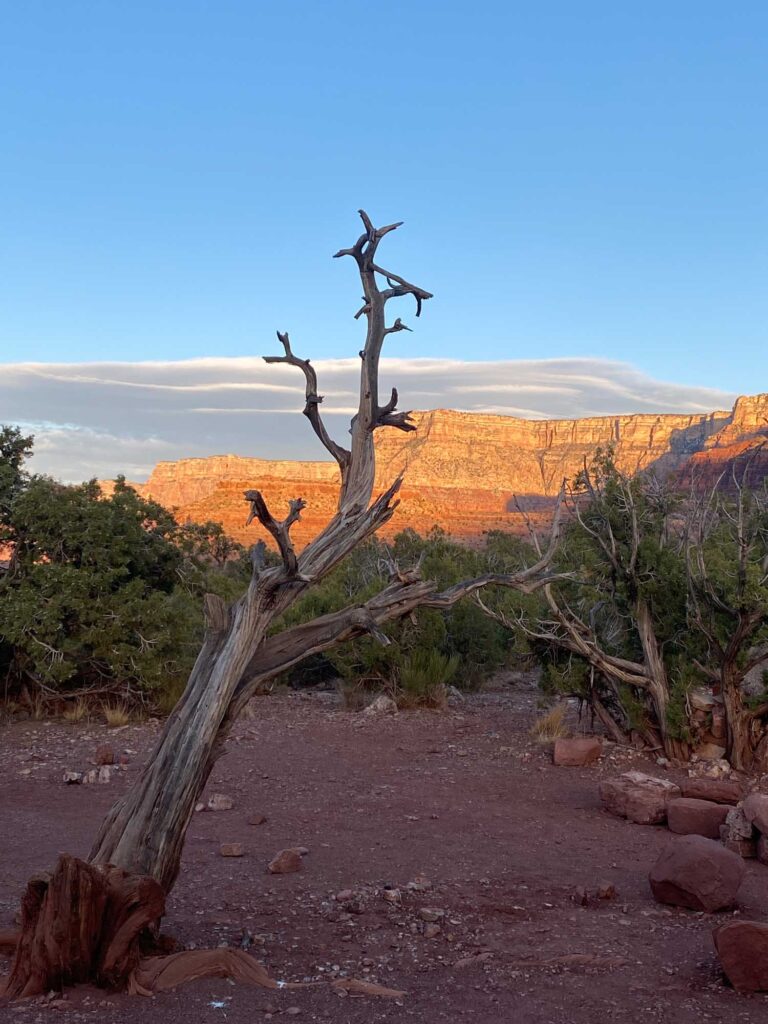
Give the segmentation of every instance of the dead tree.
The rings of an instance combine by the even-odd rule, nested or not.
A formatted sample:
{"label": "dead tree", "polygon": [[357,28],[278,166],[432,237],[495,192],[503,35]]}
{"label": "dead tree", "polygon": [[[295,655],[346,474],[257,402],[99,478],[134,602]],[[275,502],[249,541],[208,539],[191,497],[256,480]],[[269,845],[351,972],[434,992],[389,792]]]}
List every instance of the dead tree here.
{"label": "dead tree", "polygon": [[[397,390],[384,401],[379,396],[379,359],[387,335],[408,329],[399,317],[388,325],[385,316],[389,302],[406,296],[414,300],[418,317],[430,293],[380,265],[376,254],[382,239],[400,224],[376,228],[364,211],[360,211],[364,231],[352,246],[335,254],[354,259],[362,286],[363,304],[355,315],[366,319],[367,331],[361,358],[359,404],[352,422],[349,448],[332,439],[323,421],[316,373],[308,360],[295,355],[287,333],[278,333],[283,354],[266,357],[267,362],[291,364],[303,373],[306,385],[304,412],[318,438],[339,466],[341,480],[337,512],[320,534],[299,553],[291,541],[291,530],[306,503],[297,496],[284,519],[277,518],[257,489],[245,493],[251,519],[256,518],[276,540],[282,564],[265,568],[262,558],[254,556],[252,576],[246,592],[230,606],[209,594],[205,600],[206,636],[188,683],[136,785],[111,808],[98,833],[88,862],[60,863],[49,883],[35,882],[25,901],[27,908],[8,995],[45,991],[69,979],[120,982],[136,958],[141,929],[161,915],[158,896],[169,893],[177,876],[185,835],[197,801],[238,714],[260,686],[312,654],[365,634],[386,642],[381,626],[423,607],[444,608],[490,584],[531,591],[545,584],[558,533],[556,526],[549,549],[528,569],[512,574],[489,574],[459,583],[441,592],[417,571],[394,568],[390,582],[375,598],[270,636],[270,627],[307,588],[322,579],[350,553],[391,519],[397,505],[400,476],[378,497],[373,496],[375,469],[374,432],[382,428],[415,430],[407,412],[397,411]],[[79,930],[95,917],[100,921],[98,941],[84,947]],[[117,947],[122,974],[112,968],[105,977],[103,961]],[[136,876],[149,879],[152,898],[144,907]],[[46,923],[55,919],[62,925],[46,932]]]}
{"label": "dead tree", "polygon": [[723,478],[707,497],[698,500],[693,495],[686,539],[690,623],[703,639],[707,657],[697,661],[697,667],[722,700],[726,727],[727,758],[736,769],[747,770],[759,761],[763,770],[768,764],[768,702],[762,700],[752,707],[746,701],[743,686],[748,673],[762,665],[768,668],[768,494],[752,493],[745,484],[755,452],[742,467],[734,466],[731,472],[733,500],[718,490]]}
{"label": "dead tree", "polygon": [[[590,687],[589,703],[608,733],[619,742],[635,730],[649,747],[663,750],[670,758],[687,759],[688,747],[670,733],[667,716],[670,694],[664,646],[647,593],[648,557],[641,557],[641,547],[651,539],[659,551],[669,544],[667,493],[652,479],[634,482],[616,470],[609,454],[599,456],[592,470],[585,465],[567,503],[572,517],[569,538],[587,542],[596,557],[597,570],[581,571],[571,600],[562,587],[548,584],[542,589],[547,608],[535,621],[522,614],[513,619],[488,606],[478,595],[477,599],[487,614],[537,643],[574,655],[589,666],[591,679],[604,685]],[[645,708],[644,721],[638,730],[626,705],[627,692]],[[621,651],[627,636],[631,653]],[[539,545],[535,533],[528,527],[534,544]],[[618,605],[626,609],[623,618]]]}

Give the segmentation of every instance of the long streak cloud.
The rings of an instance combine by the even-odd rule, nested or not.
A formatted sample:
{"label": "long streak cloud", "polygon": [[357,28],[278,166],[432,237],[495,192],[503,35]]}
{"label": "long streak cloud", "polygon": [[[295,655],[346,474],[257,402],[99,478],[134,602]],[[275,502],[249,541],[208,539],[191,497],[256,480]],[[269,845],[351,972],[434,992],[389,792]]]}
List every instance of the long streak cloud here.
{"label": "long streak cloud", "polygon": [[[0,423],[18,424],[36,436],[34,469],[68,481],[125,474],[129,479],[144,480],[158,460],[231,453],[262,458],[320,459],[325,457],[300,412],[303,406],[303,377],[289,366],[268,366],[256,358],[206,358],[171,362],[48,364],[34,363],[0,364]],[[730,408],[735,396],[728,392],[655,380],[628,364],[595,358],[482,362],[430,359],[384,359],[381,368],[383,394],[397,384],[401,408],[425,409],[448,408],[537,419],[640,413],[697,413]],[[357,401],[359,359],[316,361],[327,426],[342,440]]]}

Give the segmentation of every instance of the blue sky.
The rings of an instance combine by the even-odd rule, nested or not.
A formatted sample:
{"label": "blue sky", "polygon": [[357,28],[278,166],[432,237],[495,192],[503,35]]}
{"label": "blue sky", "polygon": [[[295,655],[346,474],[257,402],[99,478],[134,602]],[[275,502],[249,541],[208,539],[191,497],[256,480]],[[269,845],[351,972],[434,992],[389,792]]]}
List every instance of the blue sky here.
{"label": "blue sky", "polygon": [[275,328],[290,329],[296,348],[320,360],[355,355],[360,327],[351,319],[359,293],[353,265],[328,258],[359,233],[354,211],[363,204],[377,221],[406,220],[406,226],[388,240],[387,263],[436,294],[414,334],[393,336],[390,356],[484,360],[580,358],[624,362],[651,378],[728,393],[768,390],[768,74],[768,6],[762,3],[672,2],[407,3],[184,1],[143,2],[29,0],[3,4],[0,37],[0,360],[6,363],[180,360],[206,356],[241,357],[271,351]]}

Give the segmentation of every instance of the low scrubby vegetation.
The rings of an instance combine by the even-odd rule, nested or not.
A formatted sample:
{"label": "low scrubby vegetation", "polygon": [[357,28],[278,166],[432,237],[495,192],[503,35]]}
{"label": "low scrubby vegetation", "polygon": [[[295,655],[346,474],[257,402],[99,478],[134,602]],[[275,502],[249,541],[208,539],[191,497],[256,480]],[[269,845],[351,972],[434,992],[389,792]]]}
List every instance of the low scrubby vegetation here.
{"label": "low scrubby vegetation", "polygon": [[[400,707],[444,707],[450,687],[473,690],[502,668],[523,662],[539,666],[543,696],[556,704],[536,725],[543,742],[561,735],[563,698],[576,698],[615,740],[641,741],[667,755],[685,757],[703,744],[724,749],[737,767],[768,763],[768,687],[759,680],[768,652],[768,499],[741,486],[735,473],[730,491],[700,497],[674,494],[651,476],[623,476],[607,450],[573,483],[568,521],[551,570],[559,576],[546,590],[529,596],[501,589],[443,610],[426,608],[383,627],[384,636],[360,638],[300,662],[279,682],[293,687],[337,685],[348,707],[361,708],[377,693],[387,693]],[[70,487],[25,471],[33,440],[8,427],[0,429],[0,672],[7,707],[19,702],[36,718],[56,711],[73,723],[93,717],[119,724],[138,709],[168,714],[180,696],[203,637],[203,595],[213,593],[229,602],[243,592],[251,575],[251,556],[215,523],[181,524],[160,505],[142,498],[120,478],[106,497],[94,481]],[[435,528],[422,535],[406,529],[389,544],[373,539],[356,549],[319,584],[306,592],[274,626],[275,631],[360,603],[381,590],[396,568],[416,565],[442,589],[469,577],[514,571],[537,559],[533,543],[500,531],[487,534],[479,547],[466,547]]]}

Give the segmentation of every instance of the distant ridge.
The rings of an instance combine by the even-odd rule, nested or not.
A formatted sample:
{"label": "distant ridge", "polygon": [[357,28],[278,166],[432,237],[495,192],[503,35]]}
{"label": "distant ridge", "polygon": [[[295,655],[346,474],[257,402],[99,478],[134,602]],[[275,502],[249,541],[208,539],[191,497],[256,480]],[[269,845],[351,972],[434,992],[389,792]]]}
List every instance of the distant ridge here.
{"label": "distant ridge", "polygon": [[[381,430],[376,435],[378,487],[385,488],[400,471],[405,470],[401,504],[387,529],[390,534],[408,527],[424,531],[437,524],[459,538],[471,539],[490,529],[520,530],[523,524],[513,502],[516,495],[537,521],[547,516],[563,478],[572,478],[601,446],[614,445],[618,466],[629,473],[650,469],[665,476],[673,473],[683,485],[711,486],[750,454],[750,484],[768,477],[768,447],[760,448],[768,437],[768,394],[739,397],[732,410],[692,414],[638,414],[550,420],[527,420],[514,417],[443,410],[413,413],[416,433]],[[259,487],[276,513],[297,495],[305,498],[309,505],[292,533],[302,543],[312,538],[334,513],[337,495],[337,470],[334,462],[273,461],[230,455],[158,463],[146,483],[134,485],[141,493],[176,511],[182,520],[219,520],[234,537],[251,544],[260,535],[254,526],[245,529],[246,511],[242,491]]]}

